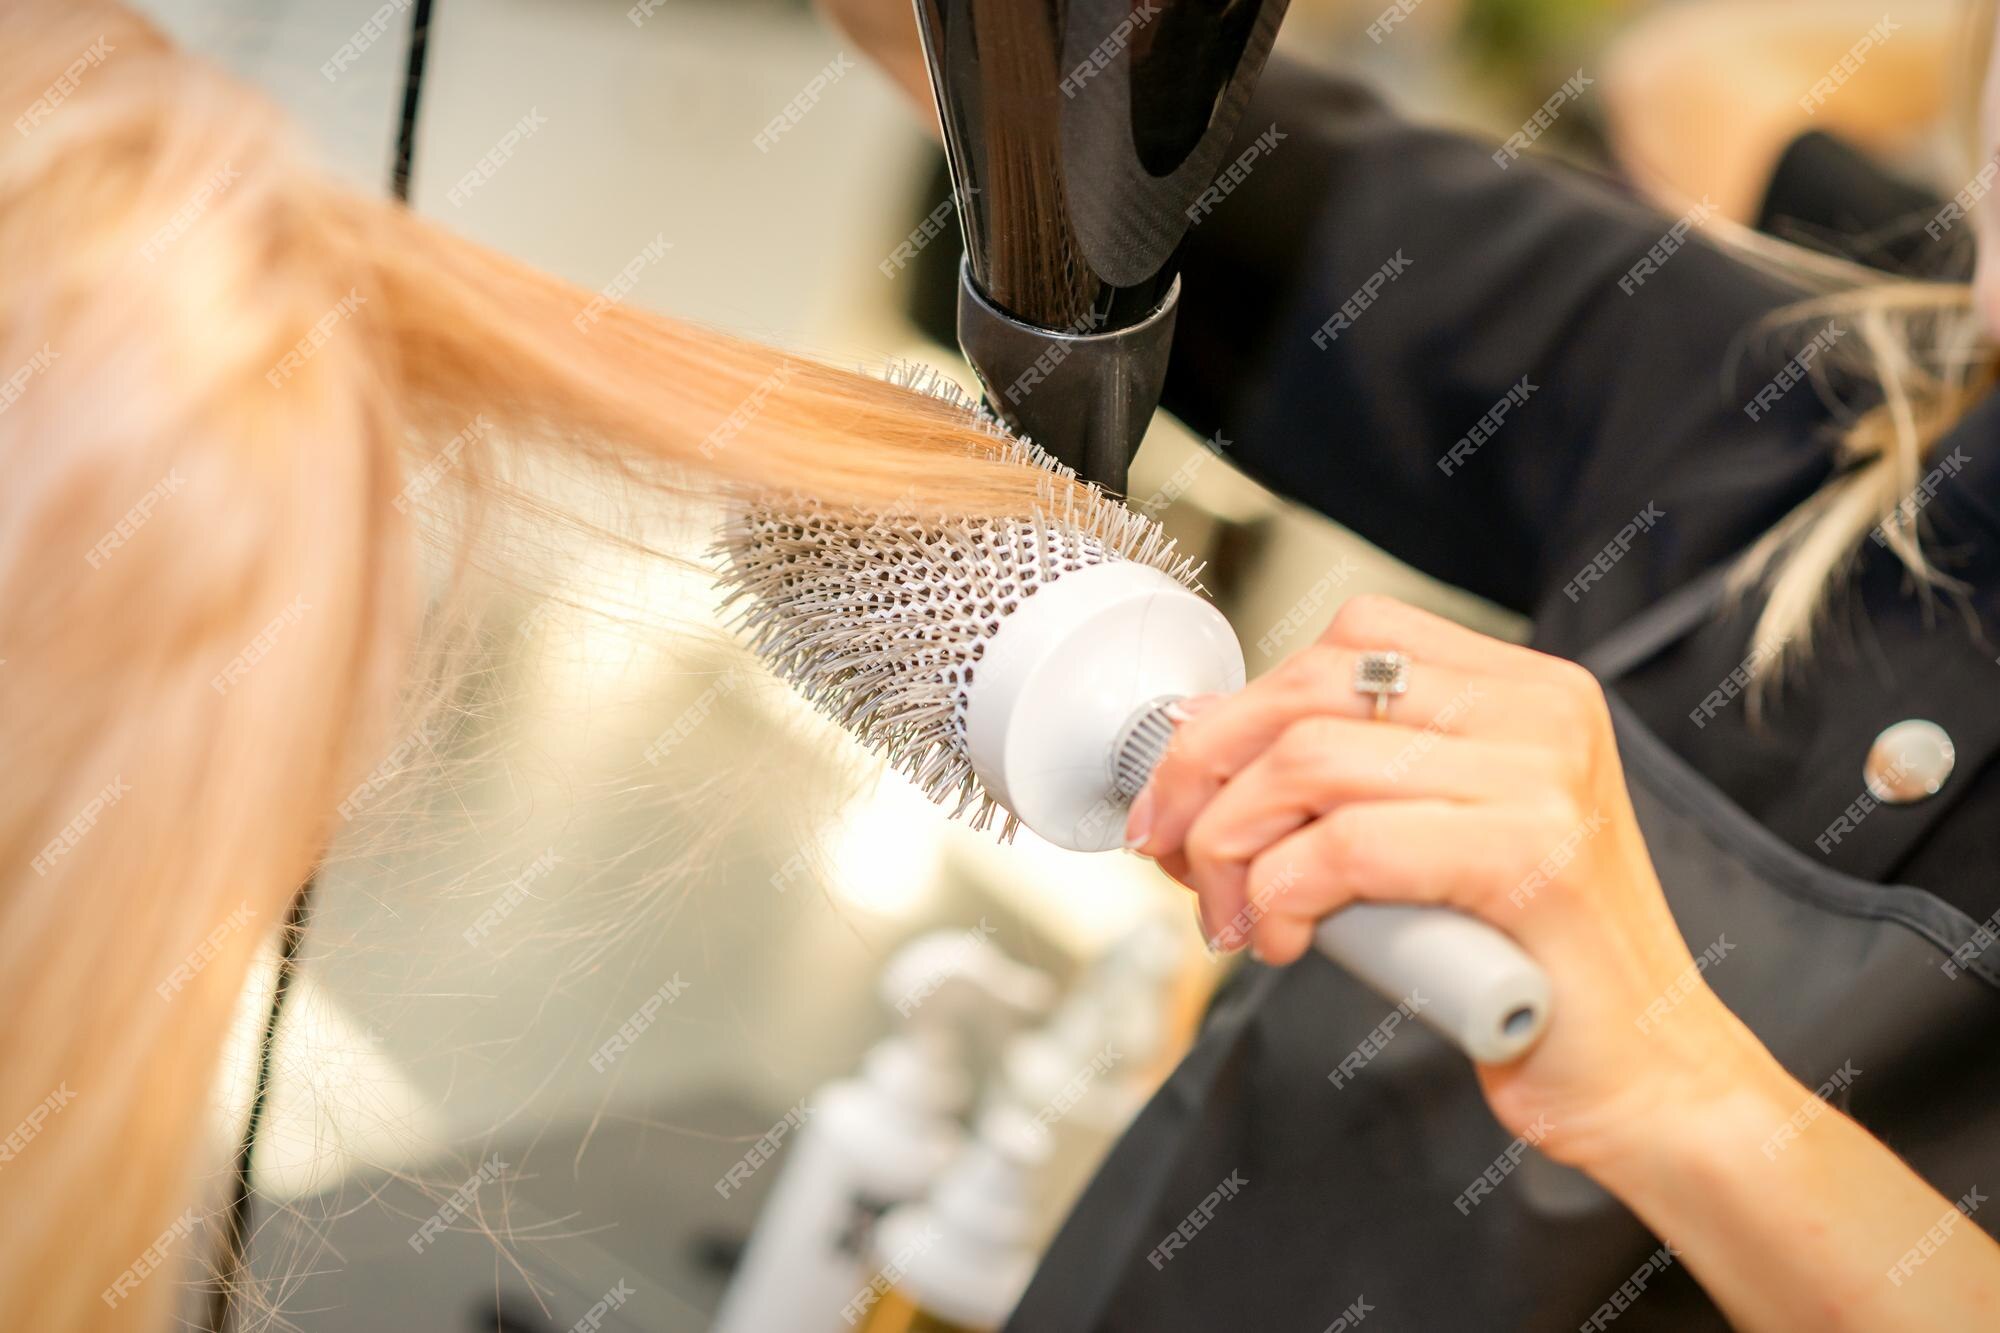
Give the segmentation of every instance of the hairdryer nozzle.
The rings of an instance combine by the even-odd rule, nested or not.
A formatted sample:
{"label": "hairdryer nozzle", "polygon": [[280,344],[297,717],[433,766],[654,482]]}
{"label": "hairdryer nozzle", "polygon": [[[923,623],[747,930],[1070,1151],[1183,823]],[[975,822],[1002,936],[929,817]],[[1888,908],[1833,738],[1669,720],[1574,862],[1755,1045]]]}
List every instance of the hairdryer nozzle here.
{"label": "hairdryer nozzle", "polygon": [[1070,331],[1053,331],[1019,320],[997,307],[978,289],[968,265],[961,264],[957,329],[962,349],[984,385],[988,406],[1017,434],[1035,442],[1087,479],[1121,495],[1126,490],[1127,474],[1163,389],[1176,318],[1179,282],[1176,277],[1161,303],[1137,322],[1116,330],[1099,332],[1088,318]]}

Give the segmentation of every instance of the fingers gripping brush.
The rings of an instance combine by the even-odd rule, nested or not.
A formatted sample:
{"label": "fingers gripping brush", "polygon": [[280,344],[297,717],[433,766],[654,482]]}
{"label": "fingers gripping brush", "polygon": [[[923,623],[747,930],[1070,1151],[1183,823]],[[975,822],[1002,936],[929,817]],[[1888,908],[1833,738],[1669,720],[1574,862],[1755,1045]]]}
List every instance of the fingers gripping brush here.
{"label": "fingers gripping brush", "polygon": [[[978,829],[1005,810],[1004,838],[1021,824],[1064,849],[1100,851],[1121,847],[1126,811],[1172,740],[1171,702],[1194,694],[1232,692],[1244,684],[1243,656],[1227,620],[1194,589],[1197,571],[1155,524],[1094,490],[1033,519],[942,521],[903,514],[838,515],[809,501],[748,504],[732,514],[721,547],[725,583],[755,652],[803,696]],[[1314,937],[1320,950],[1394,1001],[1401,1002],[1479,1061],[1499,1064],[1520,1056],[1539,1036],[1548,1012],[1548,986],[1538,967],[1505,934],[1471,918],[1438,908],[1357,903],[1325,919]],[[1002,455],[1049,470],[1052,482],[1070,470],[995,426]],[[935,373],[915,369],[897,376],[907,385],[981,409]]]}

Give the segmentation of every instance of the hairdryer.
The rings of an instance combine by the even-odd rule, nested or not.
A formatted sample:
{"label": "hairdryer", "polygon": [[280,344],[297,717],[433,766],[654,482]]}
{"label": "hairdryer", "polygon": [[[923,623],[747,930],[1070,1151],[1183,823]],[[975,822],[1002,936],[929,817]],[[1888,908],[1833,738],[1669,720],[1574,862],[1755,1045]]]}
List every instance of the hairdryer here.
{"label": "hairdryer", "polygon": [[996,416],[1091,481],[1122,495],[1129,465],[1161,394],[1175,321],[1179,253],[1196,199],[1214,181],[1279,27],[1288,0],[916,0],[917,16],[939,114],[965,241],[958,305],[958,338]]}

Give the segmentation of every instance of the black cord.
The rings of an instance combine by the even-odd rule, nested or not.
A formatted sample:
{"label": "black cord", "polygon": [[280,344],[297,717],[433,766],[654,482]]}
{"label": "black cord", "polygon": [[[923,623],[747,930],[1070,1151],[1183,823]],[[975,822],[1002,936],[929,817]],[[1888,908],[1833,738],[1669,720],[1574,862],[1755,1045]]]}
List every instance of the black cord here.
{"label": "black cord", "polygon": [[317,879],[316,875],[308,878],[293,898],[282,929],[279,960],[272,998],[261,1038],[253,1094],[236,1161],[236,1172],[218,1257],[208,1281],[208,1333],[231,1333],[235,1296],[246,1281],[247,1252],[253,1213],[252,1165],[257,1136],[267,1109],[276,1044],[284,1008],[298,973],[298,956],[310,913],[312,895]]}
{"label": "black cord", "polygon": [[391,185],[395,198],[408,203],[416,123],[426,59],[428,34],[432,5],[431,0],[416,0],[413,10],[404,89]]}

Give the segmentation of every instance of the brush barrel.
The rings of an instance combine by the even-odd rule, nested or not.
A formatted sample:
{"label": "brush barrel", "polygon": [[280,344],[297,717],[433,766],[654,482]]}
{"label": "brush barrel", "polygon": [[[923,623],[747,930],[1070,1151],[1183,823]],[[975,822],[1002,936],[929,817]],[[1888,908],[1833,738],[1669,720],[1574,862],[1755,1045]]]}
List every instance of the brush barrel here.
{"label": "brush barrel", "polygon": [[[1245,683],[1241,649],[1228,623],[1210,603],[1148,565],[1114,562],[1074,571],[1044,585],[1001,622],[974,670],[966,710],[967,750],[982,785],[1038,836],[1070,850],[1101,851],[1121,847],[1130,798],[1162,751],[1157,728],[1144,725],[1168,701],[1196,694],[1233,692]],[[1541,1036],[1551,1011],[1547,977],[1510,937],[1486,923],[1444,909],[1391,904],[1355,904],[1323,920],[1314,936],[1320,951],[1482,1063],[1505,1064],[1522,1056]]]}

